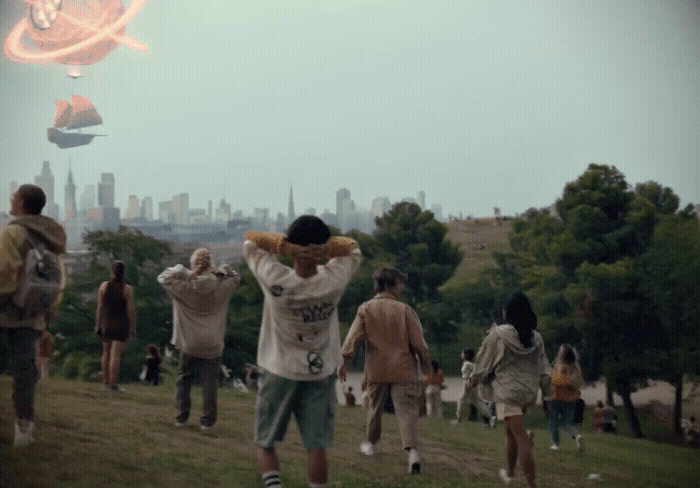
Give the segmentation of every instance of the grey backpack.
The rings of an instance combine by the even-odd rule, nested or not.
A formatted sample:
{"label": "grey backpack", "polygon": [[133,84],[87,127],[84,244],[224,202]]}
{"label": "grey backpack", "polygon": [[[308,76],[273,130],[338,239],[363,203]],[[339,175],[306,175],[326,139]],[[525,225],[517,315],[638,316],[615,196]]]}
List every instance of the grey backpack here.
{"label": "grey backpack", "polygon": [[49,313],[61,291],[61,271],[57,255],[46,247],[44,242],[34,240],[31,235],[31,231],[27,230],[27,239],[31,246],[25,255],[23,268],[19,276],[17,289],[12,297],[14,304],[21,309],[23,318],[40,316]]}

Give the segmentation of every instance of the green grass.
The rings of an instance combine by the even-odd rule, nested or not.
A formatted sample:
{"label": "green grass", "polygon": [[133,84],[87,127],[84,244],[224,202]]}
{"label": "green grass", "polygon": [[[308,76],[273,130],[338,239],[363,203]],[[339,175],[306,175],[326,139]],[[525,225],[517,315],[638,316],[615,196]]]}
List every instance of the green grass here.
{"label": "green grass", "polygon": [[510,249],[508,235],[512,228],[512,221],[501,221],[497,222],[493,219],[478,219],[469,221],[456,221],[447,223],[448,231],[445,238],[460,248],[465,254],[452,277],[442,286],[446,288],[466,282],[475,282],[481,271],[496,264],[491,256],[494,251],[504,252]]}
{"label": "green grass", "polygon": [[[12,448],[11,378],[0,375],[0,487],[163,487],[260,487],[252,439],[254,396],[226,389],[219,391],[219,423],[211,431],[201,432],[196,425],[201,409],[201,396],[198,388],[193,391],[192,426],[178,431],[174,426],[174,393],[171,380],[158,387],[126,385],[127,393],[123,395],[108,394],[99,384],[53,378],[39,383],[36,402],[37,442],[27,448]],[[436,487],[502,487],[496,473],[504,463],[504,433],[502,423],[493,431],[474,422],[453,426],[443,419],[421,418],[420,429],[423,475],[413,476],[405,473],[405,454],[401,451],[395,418],[386,415],[383,423],[382,452],[376,458],[365,458],[357,450],[364,433],[364,409],[338,406],[336,413],[336,447],[329,451],[330,487],[379,487],[383,488]],[[543,487],[664,487],[691,486],[700,476],[697,450],[617,435],[586,433],[587,452],[576,453],[573,441],[564,438],[560,452],[549,451],[549,438],[542,413],[534,412],[527,418],[528,426],[536,432],[534,455],[537,466],[539,485]],[[305,487],[306,454],[293,421],[287,437],[278,447],[282,463],[282,478],[286,487]],[[592,472],[601,474],[604,482],[589,481],[587,477]],[[513,486],[525,486],[521,475]]]}

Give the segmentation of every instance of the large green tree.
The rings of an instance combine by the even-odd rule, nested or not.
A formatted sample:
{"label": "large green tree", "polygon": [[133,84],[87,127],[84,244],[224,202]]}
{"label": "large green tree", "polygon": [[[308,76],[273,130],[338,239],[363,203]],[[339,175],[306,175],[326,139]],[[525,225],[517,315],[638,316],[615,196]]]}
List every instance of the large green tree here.
{"label": "large green tree", "polygon": [[511,251],[495,255],[498,270],[492,274],[501,289],[523,288],[531,298],[539,317],[539,326],[548,345],[548,352],[553,355],[559,343],[567,342],[575,344],[582,351],[582,365],[588,379],[594,379],[604,373],[609,388],[616,390],[623,398],[633,432],[639,436],[643,435],[630,396],[636,385],[660,373],[660,358],[666,355],[663,343],[648,340],[658,331],[660,316],[655,306],[660,296],[660,287],[640,286],[650,280],[644,264],[658,224],[678,209],[678,199],[671,190],[653,182],[640,184],[633,190],[626,182],[623,174],[613,166],[591,164],[578,179],[566,185],[552,215],[546,210],[530,210],[513,224],[513,232],[510,237]]}
{"label": "large green tree", "polygon": [[640,286],[654,308],[656,321],[660,326],[654,335],[654,341],[661,350],[659,358],[660,376],[673,384],[675,388],[674,417],[674,430],[677,435],[681,435],[682,400],[684,376],[689,374],[697,377],[700,373],[700,287],[696,286],[700,272],[700,223],[697,218],[675,215],[667,215],[655,228],[649,250],[641,261],[643,272],[640,278]]}

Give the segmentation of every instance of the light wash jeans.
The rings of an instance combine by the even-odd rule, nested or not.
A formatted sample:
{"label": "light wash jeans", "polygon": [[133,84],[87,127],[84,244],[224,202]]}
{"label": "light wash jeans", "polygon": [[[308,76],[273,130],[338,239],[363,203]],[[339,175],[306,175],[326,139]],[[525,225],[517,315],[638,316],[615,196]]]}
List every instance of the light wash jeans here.
{"label": "light wash jeans", "polygon": [[560,430],[563,430],[573,438],[576,434],[573,424],[575,408],[575,402],[567,402],[559,400],[552,400],[550,406],[549,427],[553,444],[558,446],[560,442]]}

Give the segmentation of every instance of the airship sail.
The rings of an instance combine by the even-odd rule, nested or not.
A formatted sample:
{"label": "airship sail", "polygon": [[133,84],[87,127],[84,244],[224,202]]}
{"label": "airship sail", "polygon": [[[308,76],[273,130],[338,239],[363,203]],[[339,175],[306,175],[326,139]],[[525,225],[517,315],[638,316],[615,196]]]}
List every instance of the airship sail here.
{"label": "airship sail", "polygon": [[75,129],[102,124],[102,119],[92,102],[84,96],[77,95],[73,95],[72,100],[72,114],[70,118],[70,121],[66,127],[68,129]]}
{"label": "airship sail", "polygon": [[71,106],[66,100],[58,99],[56,101],[56,113],[54,123],[54,127],[58,128],[61,127],[66,127],[70,121],[71,116],[72,112]]}

